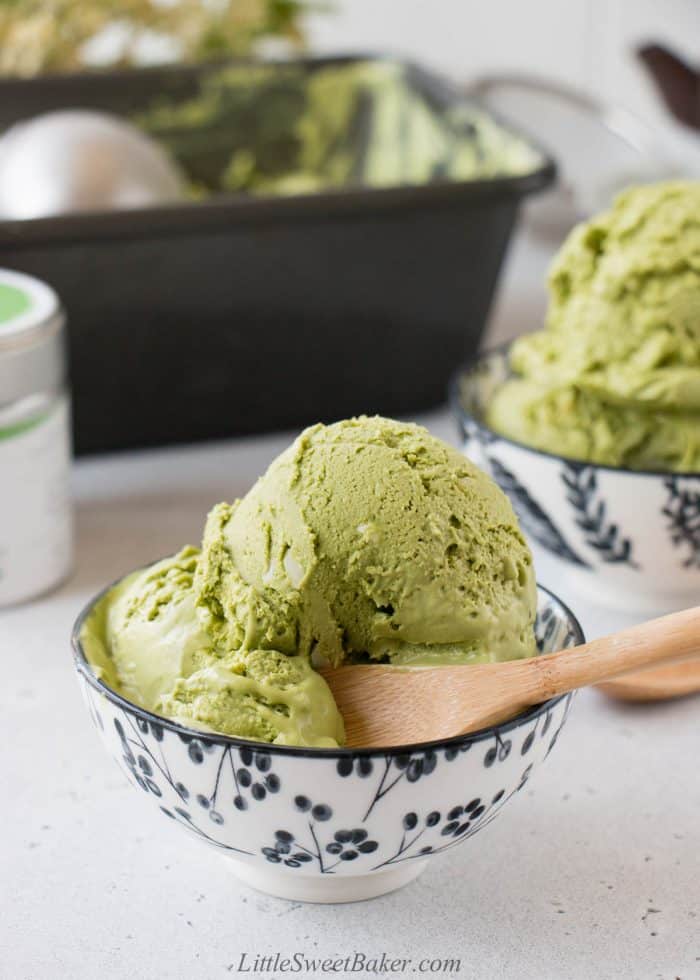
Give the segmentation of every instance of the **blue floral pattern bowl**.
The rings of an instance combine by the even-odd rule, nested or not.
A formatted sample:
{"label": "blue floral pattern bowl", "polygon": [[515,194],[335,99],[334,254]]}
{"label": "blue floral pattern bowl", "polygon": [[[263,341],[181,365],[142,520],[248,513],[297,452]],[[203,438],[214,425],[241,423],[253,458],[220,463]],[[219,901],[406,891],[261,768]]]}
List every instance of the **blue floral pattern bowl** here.
{"label": "blue floral pattern bowl", "polygon": [[490,474],[509,496],[527,537],[552,555],[578,595],[614,608],[645,613],[669,611],[696,604],[700,588],[700,475],[637,471],[581,462],[534,449],[497,434],[483,423],[484,412],[497,387],[510,376],[507,346],[479,356],[453,379],[450,396],[464,439],[464,453]]}
{"label": "blue floral pattern bowl", "polygon": [[[254,887],[276,896],[312,902],[345,902],[371,898],[402,886],[418,876],[431,858],[466,840],[491,822],[511,797],[520,790],[554,747],[570,708],[572,695],[555,698],[501,725],[449,740],[379,750],[311,749],[269,745],[186,728],[134,705],[106,686],[92,671],[79,641],[80,627],[97,600],[93,600],[76,622],[73,634],[74,659],[87,707],[103,742],[136,789],[145,794],[161,815],[229,858],[236,877]],[[567,607],[545,589],[539,589],[536,635],[542,653],[583,643],[582,629]]]}

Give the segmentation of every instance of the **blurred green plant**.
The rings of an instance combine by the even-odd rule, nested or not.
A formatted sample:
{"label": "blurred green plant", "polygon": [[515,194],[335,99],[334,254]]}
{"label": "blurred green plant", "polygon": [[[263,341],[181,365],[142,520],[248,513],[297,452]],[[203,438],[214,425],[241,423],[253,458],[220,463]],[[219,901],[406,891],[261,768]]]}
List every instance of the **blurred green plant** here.
{"label": "blurred green plant", "polygon": [[90,63],[89,44],[109,30],[114,34],[113,55],[101,60],[113,67],[129,66],[142,61],[144,42],[166,44],[172,60],[193,62],[249,53],[262,41],[279,38],[295,48],[303,44],[302,15],[311,8],[310,0],[0,0],[0,74],[29,76],[46,72],[80,70]]}

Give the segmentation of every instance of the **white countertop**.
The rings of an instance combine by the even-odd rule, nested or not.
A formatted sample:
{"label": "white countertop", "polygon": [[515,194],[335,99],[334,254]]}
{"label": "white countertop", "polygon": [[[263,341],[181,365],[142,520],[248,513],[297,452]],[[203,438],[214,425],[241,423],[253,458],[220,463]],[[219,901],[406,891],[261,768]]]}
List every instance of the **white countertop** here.
{"label": "white countertop", "polygon": [[[90,595],[125,571],[199,539],[205,512],[213,502],[241,495],[289,438],[273,436],[83,461],[76,466],[77,560],[74,576],[61,589],[36,602],[0,612],[0,654],[4,667],[0,698],[0,754],[4,776],[0,852],[0,980],[73,980],[255,976],[280,977],[283,973],[247,974],[239,971],[241,956],[302,953],[319,958],[353,954],[461,959],[460,971],[440,974],[477,980],[608,980],[698,980],[700,972],[700,702],[695,698],[648,707],[616,705],[595,692],[582,692],[553,756],[497,821],[448,856],[435,859],[421,878],[404,890],[357,906],[309,906],[265,897],[238,884],[220,855],[193,843],[134,792],[99,743],[81,699],[72,668],[68,638],[74,618]],[[536,310],[541,300],[527,273],[543,263],[515,251],[509,271],[510,292],[501,297],[495,317],[495,334],[512,334],[514,310]],[[613,629],[622,620],[578,602],[549,577],[546,559],[538,562],[540,579],[569,601],[590,637]],[[422,419],[438,434],[454,441],[456,433],[445,412]]]}

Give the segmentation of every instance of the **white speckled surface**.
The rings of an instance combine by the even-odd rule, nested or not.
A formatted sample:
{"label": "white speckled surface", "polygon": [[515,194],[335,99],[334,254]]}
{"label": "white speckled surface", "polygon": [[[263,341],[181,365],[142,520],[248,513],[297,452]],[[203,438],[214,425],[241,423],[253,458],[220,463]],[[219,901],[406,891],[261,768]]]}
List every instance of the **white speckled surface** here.
{"label": "white speckled surface", "polygon": [[[566,980],[698,980],[700,973],[700,704],[698,697],[652,707],[620,706],[591,691],[580,695],[560,741],[546,766],[490,827],[434,863],[413,886],[370,903],[343,907],[303,906],[258,895],[235,882],[223,858],[191,841],[152,811],[126,781],[100,745],[82,704],[71,664],[68,638],[73,618],[92,593],[124,571],[199,538],[205,511],[213,502],[241,494],[287,439],[269,437],[201,447],[90,460],[76,467],[78,563],[74,577],[57,592],[33,604],[0,612],[0,657],[5,668],[0,693],[0,751],[3,779],[0,866],[0,976],[4,980],[71,980],[255,976],[239,972],[241,954],[303,953],[311,957],[385,954],[413,957],[412,969],[423,957],[460,958],[459,978]],[[566,596],[590,636],[611,630],[619,621]],[[455,431],[444,413],[426,420],[436,433],[454,440]],[[539,580],[558,591],[541,560]]]}

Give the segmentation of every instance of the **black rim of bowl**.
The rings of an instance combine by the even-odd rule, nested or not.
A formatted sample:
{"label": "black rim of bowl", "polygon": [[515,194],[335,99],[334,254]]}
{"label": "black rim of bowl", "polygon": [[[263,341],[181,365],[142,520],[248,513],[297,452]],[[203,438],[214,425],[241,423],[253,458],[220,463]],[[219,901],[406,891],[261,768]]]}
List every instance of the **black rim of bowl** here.
{"label": "black rim of bowl", "polygon": [[467,423],[484,433],[490,442],[495,439],[536,455],[562,462],[582,463],[594,469],[624,474],[665,478],[673,477],[686,478],[700,478],[700,471],[651,470],[637,469],[587,461],[554,453],[534,447],[499,433],[485,424],[482,419],[464,409],[460,390],[462,383],[472,375],[479,366],[507,354],[513,342],[509,341],[480,352],[462,364],[450,380],[448,387],[449,401],[463,437],[468,435]]}
{"label": "black rim of bowl", "polygon": [[[345,757],[381,757],[416,754],[430,750],[456,748],[481,741],[512,730],[524,723],[539,717],[570,695],[564,693],[530,708],[504,723],[486,727],[475,732],[446,739],[440,739],[394,746],[367,748],[289,746],[257,741],[189,727],[143,708],[116,692],[94,674],[83,649],[80,634],[84,623],[99,601],[126,576],[122,576],[102,590],[87,603],[76,619],[71,636],[74,663],[78,672],[90,686],[119,707],[149,722],[183,737],[185,741],[197,740],[274,754],[330,759]],[[538,595],[543,593],[554,603],[567,621],[575,637],[575,647],[585,642],[584,632],[577,618],[563,601],[547,588],[537,584]]]}

